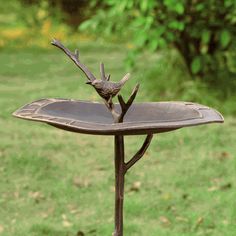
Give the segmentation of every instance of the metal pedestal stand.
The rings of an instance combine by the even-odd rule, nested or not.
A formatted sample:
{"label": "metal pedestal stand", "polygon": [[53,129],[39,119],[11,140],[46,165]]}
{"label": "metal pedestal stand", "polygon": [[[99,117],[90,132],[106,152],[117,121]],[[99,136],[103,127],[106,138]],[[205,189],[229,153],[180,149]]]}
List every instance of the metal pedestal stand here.
{"label": "metal pedestal stand", "polygon": [[[26,105],[13,113],[14,116],[29,120],[44,122],[58,128],[73,132],[101,135],[114,135],[114,142],[115,188],[115,230],[112,236],[123,236],[123,212],[124,190],[125,174],[144,154],[152,140],[153,134],[171,131],[184,127],[216,122],[220,123],[224,121],[222,115],[216,111],[208,107],[202,105],[186,102],[173,102],[133,103],[139,88],[138,83],[134,88],[126,103],[123,98],[119,93],[122,87],[130,77],[128,73],[118,82],[110,82],[110,76],[105,74],[104,66],[101,62],[100,68],[101,74],[101,80],[98,80],[79,59],[79,54],[77,50],[73,53],[62,45],[59,41],[53,39],[52,44],[62,50],[84,73],[88,79],[87,84],[91,85],[103,99],[105,103],[98,103],[67,99],[42,99]],[[124,143],[124,135],[140,135],[138,134],[147,135],[145,140],[142,146],[134,156],[127,162],[125,162]],[[118,94],[119,104],[114,104],[112,100]]]}
{"label": "metal pedestal stand", "polygon": [[114,144],[115,150],[114,162],[115,166],[115,231],[113,235],[116,236],[123,236],[123,209],[124,193],[124,189],[125,175],[128,169],[137,161],[143,156],[149,145],[153,136],[154,135],[148,135],[143,145],[139,151],[136,154],[129,162],[125,163],[124,158],[124,136],[120,135],[116,135]]}

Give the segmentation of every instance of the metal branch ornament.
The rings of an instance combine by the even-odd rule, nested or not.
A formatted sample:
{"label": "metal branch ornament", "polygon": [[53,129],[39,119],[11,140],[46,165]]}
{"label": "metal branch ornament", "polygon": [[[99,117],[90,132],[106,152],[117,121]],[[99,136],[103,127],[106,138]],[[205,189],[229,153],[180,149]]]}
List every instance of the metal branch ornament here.
{"label": "metal branch ornament", "polygon": [[106,107],[110,110],[113,117],[115,123],[119,123],[123,122],[123,119],[129,108],[132,104],[134,100],[139,88],[139,84],[136,85],[134,89],[127,102],[125,102],[122,96],[118,94],[118,99],[121,109],[121,113],[119,113],[115,110],[115,106],[113,103],[112,98],[116,96],[120,91],[123,86],[130,78],[130,74],[128,73],[118,82],[114,82],[110,81],[110,74],[106,77],[104,65],[103,63],[100,64],[100,68],[101,78],[100,80],[95,77],[84,64],[81,63],[79,59],[79,52],[76,48],[75,53],[73,53],[62,44],[59,40],[53,39],[51,44],[59,48],[83,71],[86,76],[88,80],[86,83],[94,87],[97,92],[104,100]]}
{"label": "metal branch ornament", "polygon": [[79,57],[79,52],[76,48],[75,53],[73,53],[68,49],[59,41],[55,39],[53,39],[51,43],[53,45],[61,49],[75,64],[76,65],[82,70],[87,77],[88,80],[92,82],[92,81],[96,80],[95,76],[91,73],[87,67],[80,62]]}

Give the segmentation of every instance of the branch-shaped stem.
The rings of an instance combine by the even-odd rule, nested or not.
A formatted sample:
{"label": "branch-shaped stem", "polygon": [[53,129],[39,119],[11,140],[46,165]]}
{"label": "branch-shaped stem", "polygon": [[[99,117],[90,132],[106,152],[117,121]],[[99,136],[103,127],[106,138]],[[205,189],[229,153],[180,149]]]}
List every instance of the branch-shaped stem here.
{"label": "branch-shaped stem", "polygon": [[112,101],[112,97],[110,97],[110,99],[108,101],[104,99],[104,102],[107,107],[110,111],[113,117],[114,123],[118,123],[119,121],[120,114],[119,116],[119,114],[115,109],[114,103]]}
{"label": "branch-shaped stem", "polygon": [[[118,100],[121,108],[121,112],[120,114],[115,110],[115,106],[112,100],[112,98],[111,96],[109,100],[106,100],[104,99],[105,104],[110,111],[113,117],[115,123],[122,123],[125,115],[132,104],[135,98],[139,88],[139,84],[137,84],[134,88],[127,102],[126,103],[121,95],[118,95]],[[102,66],[100,67],[102,68]],[[100,70],[102,71],[102,69]],[[104,73],[100,73],[102,74]]]}
{"label": "branch-shaped stem", "polygon": [[104,64],[102,63],[101,62],[100,66],[101,80],[106,80],[105,71]]}
{"label": "branch-shaped stem", "polygon": [[110,73],[107,77],[105,74],[105,70],[103,62],[102,64],[101,62],[100,66],[101,80],[105,81],[109,81],[110,79]]}
{"label": "branch-shaped stem", "polygon": [[55,39],[53,39],[51,43],[53,45],[57,47],[63,51],[84,73],[88,79],[89,81],[93,81],[97,79],[96,78],[89,70],[86,66],[79,61],[79,52],[76,48],[75,53],[73,53],[68,49],[59,41]]}
{"label": "branch-shaped stem", "polygon": [[142,146],[138,152],[125,164],[125,172],[127,172],[129,168],[131,168],[145,153],[150,144],[153,137],[153,134],[148,134]]}
{"label": "branch-shaped stem", "polygon": [[139,88],[139,84],[137,84],[134,88],[127,102],[126,103],[121,95],[118,95],[118,99],[121,107],[121,113],[119,117],[119,121],[118,121],[119,123],[123,122],[123,119],[128,110],[132,104],[135,98]]}

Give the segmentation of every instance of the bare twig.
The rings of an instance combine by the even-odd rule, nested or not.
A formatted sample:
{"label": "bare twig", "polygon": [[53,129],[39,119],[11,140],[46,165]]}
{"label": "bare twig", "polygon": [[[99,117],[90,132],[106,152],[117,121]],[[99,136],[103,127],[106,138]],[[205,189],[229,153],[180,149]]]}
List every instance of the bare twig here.
{"label": "bare twig", "polygon": [[121,107],[121,113],[119,119],[119,123],[123,122],[123,119],[129,108],[132,104],[135,98],[139,88],[139,84],[137,84],[134,88],[131,95],[130,96],[127,102],[126,103],[121,95],[118,95],[118,99]]}
{"label": "bare twig", "polygon": [[149,146],[153,137],[153,134],[148,134],[146,137],[146,138],[142,146],[138,152],[125,164],[125,172],[127,172],[129,168],[133,166],[144,154]]}
{"label": "bare twig", "polygon": [[97,79],[96,78],[89,70],[86,66],[79,61],[79,52],[76,48],[75,53],[73,53],[68,49],[59,41],[55,39],[53,39],[51,43],[53,45],[57,47],[63,51],[84,73],[88,79],[89,81],[93,81]]}
{"label": "bare twig", "polygon": [[105,71],[103,62],[102,64],[101,62],[100,66],[101,80],[106,80]]}
{"label": "bare twig", "polygon": [[102,64],[101,62],[100,66],[101,80],[108,81],[110,80],[110,73],[107,77],[105,74],[105,70],[103,62]]}
{"label": "bare twig", "polygon": [[115,109],[114,103],[112,102],[112,98],[111,96],[109,100],[104,99],[104,102],[107,107],[110,111],[113,117],[114,122],[117,123],[118,123],[119,119],[120,114],[119,116],[119,114]]}
{"label": "bare twig", "polygon": [[106,78],[107,81],[109,81],[111,76],[110,73]]}
{"label": "bare twig", "polygon": [[135,98],[139,88],[139,84],[137,84],[134,88],[131,95],[130,96],[127,102],[126,103],[121,95],[118,95],[118,100],[121,108],[121,112],[120,114],[115,110],[115,106],[112,100],[112,95],[108,100],[104,99],[105,104],[112,114],[113,118],[115,123],[122,123],[125,115],[132,104]]}

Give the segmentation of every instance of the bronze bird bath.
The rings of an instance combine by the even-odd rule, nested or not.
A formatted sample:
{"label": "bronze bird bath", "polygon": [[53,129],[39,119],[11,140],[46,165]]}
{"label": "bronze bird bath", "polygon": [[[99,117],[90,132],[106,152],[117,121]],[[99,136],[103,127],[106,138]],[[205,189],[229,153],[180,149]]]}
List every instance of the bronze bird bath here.
{"label": "bronze bird bath", "polygon": [[[104,103],[99,103],[69,99],[44,99],[38,100],[24,106],[12,114],[15,116],[24,119],[43,122],[58,128],[73,132],[97,135],[113,135],[114,139],[115,187],[115,227],[114,236],[123,236],[123,212],[124,186],[125,174],[144,154],[152,140],[153,134],[172,131],[180,128],[210,123],[221,123],[224,121],[223,117],[220,113],[209,107],[189,102],[155,102],[133,103],[139,87],[137,84],[127,102],[125,102],[122,96],[118,95],[119,104],[114,104],[111,99],[118,94],[124,83],[120,83],[110,82],[110,75],[106,76],[103,63],[101,66],[101,80],[97,80],[93,74],[88,69],[88,68],[79,61],[79,55],[77,49],[74,54],[66,48],[57,40],[53,40],[52,44],[63,50],[84,73],[87,77],[90,85],[96,80],[98,84],[103,84],[99,87],[94,87],[100,96],[104,99]],[[146,138],[142,146],[134,156],[127,162],[125,162],[124,139],[124,135],[144,135],[145,134]],[[122,78],[125,83],[128,79],[129,73]]]}

